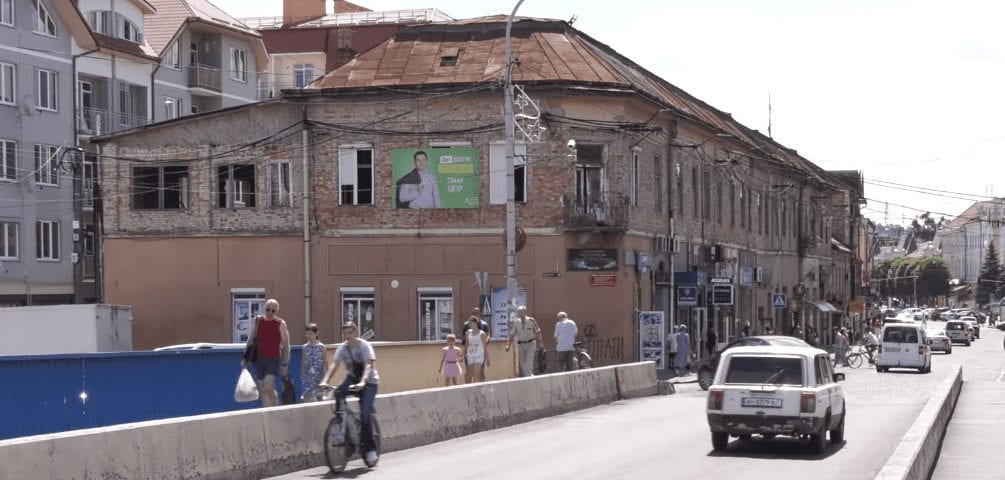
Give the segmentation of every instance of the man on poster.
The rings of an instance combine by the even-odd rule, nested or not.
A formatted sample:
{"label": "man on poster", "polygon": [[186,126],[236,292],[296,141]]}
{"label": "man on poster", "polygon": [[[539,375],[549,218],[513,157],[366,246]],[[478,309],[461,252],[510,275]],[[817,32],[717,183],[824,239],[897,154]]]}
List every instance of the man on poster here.
{"label": "man on poster", "polygon": [[396,182],[397,194],[397,208],[441,208],[441,202],[438,184],[437,176],[427,170],[428,162],[428,155],[423,151],[417,151],[413,156],[415,168],[403,176]]}

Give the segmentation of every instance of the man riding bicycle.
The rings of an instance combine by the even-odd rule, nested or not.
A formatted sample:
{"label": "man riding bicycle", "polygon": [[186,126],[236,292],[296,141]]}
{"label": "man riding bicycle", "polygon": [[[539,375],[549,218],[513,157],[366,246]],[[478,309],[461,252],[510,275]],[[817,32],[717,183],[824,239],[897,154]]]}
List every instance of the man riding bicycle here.
{"label": "man riding bicycle", "polygon": [[874,357],[874,351],[878,348],[879,342],[877,337],[870,328],[866,332],[862,339],[864,345],[871,362]]}
{"label": "man riding bicycle", "polygon": [[345,364],[347,372],[345,379],[334,391],[340,406],[347,394],[354,394],[359,397],[360,417],[362,429],[360,442],[368,464],[376,463],[377,457],[376,444],[373,437],[372,418],[373,406],[378,389],[379,374],[372,364],[376,360],[374,350],[370,343],[358,337],[358,326],[352,321],[343,323],[342,332],[346,340],[336,351],[333,365],[320,382],[322,386],[327,386],[341,364]]}

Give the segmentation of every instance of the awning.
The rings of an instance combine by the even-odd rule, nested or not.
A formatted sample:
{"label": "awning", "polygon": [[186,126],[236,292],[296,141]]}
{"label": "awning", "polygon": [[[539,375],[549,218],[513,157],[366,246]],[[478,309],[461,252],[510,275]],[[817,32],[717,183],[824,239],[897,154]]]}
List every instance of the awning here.
{"label": "awning", "polygon": [[804,302],[813,305],[818,308],[821,312],[826,313],[832,313],[839,312],[839,310],[829,303],[825,301],[818,301],[808,300]]}

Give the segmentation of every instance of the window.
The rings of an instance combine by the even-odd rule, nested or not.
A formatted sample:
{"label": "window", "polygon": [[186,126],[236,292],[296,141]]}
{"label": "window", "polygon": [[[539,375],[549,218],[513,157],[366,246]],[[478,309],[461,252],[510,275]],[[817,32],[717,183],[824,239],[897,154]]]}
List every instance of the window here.
{"label": "window", "polygon": [[231,48],[231,79],[242,82],[246,82],[246,54],[245,50],[236,48]]}
{"label": "window", "polygon": [[736,215],[736,189],[735,185],[731,179],[728,183],[728,191],[730,200],[729,203],[729,208],[730,226],[735,226]]}
{"label": "window", "polygon": [[173,97],[164,97],[165,115],[165,119],[173,119],[177,118],[181,116],[182,108],[182,99]]}
{"label": "window", "polygon": [[373,189],[374,169],[373,151],[372,146],[365,145],[353,146],[339,146],[339,187],[341,205],[374,205]]}
{"label": "window", "polygon": [[274,161],[269,164],[269,187],[270,203],[272,207],[290,207],[292,202],[290,168],[290,162],[286,161]]}
{"label": "window", "polygon": [[821,386],[833,383],[830,366],[829,357],[819,356],[815,358],[816,368],[816,385]]}
{"label": "window", "polygon": [[639,160],[640,152],[636,146],[632,153],[632,157],[630,185],[630,197],[631,205],[637,207],[639,204],[640,170]]}
{"label": "window", "polygon": [[14,105],[16,102],[16,65],[5,63],[0,63],[0,103],[5,104]]}
{"label": "window", "polygon": [[126,17],[119,15],[118,21],[120,38],[121,38],[134,43],[142,43],[142,36],[138,27]]}
{"label": "window", "polygon": [[663,210],[664,195],[663,180],[663,170],[661,157],[657,155],[654,159],[655,197],[655,202],[654,207],[656,212],[662,212]]}
{"label": "window", "polygon": [[717,182],[716,188],[717,192],[717,208],[716,217],[717,223],[721,225],[723,222],[723,208],[725,192],[724,184],[721,178]]}
{"label": "window", "polygon": [[314,80],[314,68],[313,64],[294,64],[294,82],[296,88],[304,88]]}
{"label": "window", "polygon": [[0,259],[10,260],[14,260],[18,259],[19,236],[19,223],[15,222],[4,221],[0,223]]}
{"label": "window", "polygon": [[15,180],[17,175],[17,150],[15,142],[6,140],[0,140],[0,178],[7,180]]}
{"label": "window", "polygon": [[0,24],[4,24],[14,26],[14,21],[13,0],[0,0]]}
{"label": "window", "polygon": [[708,220],[712,220],[711,213],[711,202],[712,196],[711,175],[709,169],[704,169],[702,177],[703,185],[702,195],[703,203],[703,210],[701,218]]}
{"label": "window", "polygon": [[265,304],[265,289],[243,288],[236,288],[231,290],[232,297],[233,319],[233,342],[247,342],[252,330],[254,327],[253,323],[259,314],[264,314]]}
{"label": "window", "polygon": [[189,66],[194,67],[198,67],[198,60],[199,44],[196,42],[190,42],[189,52],[190,56]]}
{"label": "window", "polygon": [[133,177],[132,205],[134,209],[187,209],[189,188],[189,172],[187,166],[164,166],[162,167],[133,167],[132,173]]}
{"label": "window", "polygon": [[787,202],[782,202],[781,227],[781,236],[784,237],[787,235],[788,229],[788,217],[789,213],[788,206]]}
{"label": "window", "polygon": [[178,41],[174,41],[171,45],[165,55],[163,60],[163,64],[170,68],[177,70],[181,68],[181,61],[179,43]]}
{"label": "window", "polygon": [[111,33],[110,23],[110,16],[111,12],[107,11],[90,11],[87,16],[88,23],[93,32],[108,35]]}
{"label": "window", "polygon": [[724,384],[769,384],[803,386],[803,363],[801,357],[791,357],[769,356],[762,357],[748,356],[734,356],[730,360]]}
{"label": "window", "polygon": [[366,335],[373,337],[375,333],[375,318],[376,320],[374,289],[370,287],[344,287],[341,289],[342,297],[342,323],[350,321],[356,322],[360,336]]}
{"label": "window", "polygon": [[218,174],[217,207],[222,208],[231,208],[255,207],[256,203],[255,186],[255,166],[251,163],[241,165],[226,165],[218,167]]}
{"label": "window", "polygon": [[453,307],[452,288],[418,288],[419,313],[418,324],[418,338],[423,341],[436,340],[444,340],[446,336],[454,331]]}
{"label": "window", "polygon": [[747,206],[747,199],[749,195],[746,189],[741,187],[739,192],[740,194],[740,203],[739,207],[740,215],[740,227],[746,227],[746,216],[748,211]]}
{"label": "window", "polygon": [[692,185],[693,210],[693,214],[694,218],[699,218],[701,213],[700,209],[699,182],[698,177],[698,173],[696,168],[692,167],[691,171]]}
{"label": "window", "polygon": [[37,89],[36,106],[41,109],[52,111],[57,111],[57,73],[53,71],[41,70],[37,70]]}
{"label": "window", "polygon": [[35,0],[35,5],[37,13],[37,20],[35,28],[35,32],[51,36],[56,36],[56,26],[53,19],[45,7],[42,3],[42,0]]}
{"label": "window", "polygon": [[[507,204],[507,183],[506,147],[505,142],[492,142],[490,145],[489,172],[490,204]],[[525,143],[514,143],[514,202],[527,203],[527,147]]]}
{"label": "window", "polygon": [[683,215],[684,209],[684,183],[682,165],[680,162],[677,162],[675,168],[677,195],[676,209]]}
{"label": "window", "polygon": [[54,146],[36,144],[34,148],[35,166],[35,180],[37,184],[58,185],[58,147]]}
{"label": "window", "polygon": [[85,154],[85,158],[83,164],[82,201],[82,207],[85,209],[93,209],[94,205],[94,189],[96,182],[97,165],[96,163],[97,157],[93,154]]}
{"label": "window", "polygon": [[36,221],[36,258],[39,260],[59,260],[60,256],[59,245],[59,221]]}

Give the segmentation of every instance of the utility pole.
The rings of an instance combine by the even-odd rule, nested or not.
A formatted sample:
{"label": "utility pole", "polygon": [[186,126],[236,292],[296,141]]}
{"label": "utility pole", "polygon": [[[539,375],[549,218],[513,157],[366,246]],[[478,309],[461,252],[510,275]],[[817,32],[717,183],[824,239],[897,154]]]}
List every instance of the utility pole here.
{"label": "utility pole", "polygon": [[514,64],[512,52],[511,29],[515,15],[524,0],[519,0],[508,19],[505,33],[504,103],[503,107],[505,138],[506,158],[507,195],[506,210],[506,249],[507,287],[506,322],[513,318],[516,306],[514,305],[517,291],[516,238],[515,174],[515,144],[514,93],[512,78],[512,73]]}

